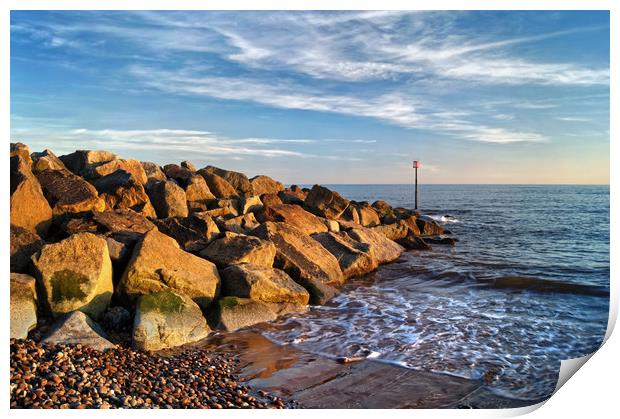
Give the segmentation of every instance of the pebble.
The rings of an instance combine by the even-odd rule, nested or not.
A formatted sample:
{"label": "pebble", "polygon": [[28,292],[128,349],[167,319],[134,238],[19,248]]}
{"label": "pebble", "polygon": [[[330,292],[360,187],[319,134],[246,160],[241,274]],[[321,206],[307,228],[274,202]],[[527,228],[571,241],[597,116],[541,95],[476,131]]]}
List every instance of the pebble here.
{"label": "pebble", "polygon": [[292,408],[297,406],[295,402],[287,401],[261,390],[257,392],[242,384],[242,380],[233,373],[237,360],[232,355],[211,353],[200,349],[192,349],[169,355],[161,355],[133,350],[122,346],[102,352],[83,345],[56,345],[26,340],[11,340],[10,347],[10,408],[98,408],[103,409],[130,408]]}

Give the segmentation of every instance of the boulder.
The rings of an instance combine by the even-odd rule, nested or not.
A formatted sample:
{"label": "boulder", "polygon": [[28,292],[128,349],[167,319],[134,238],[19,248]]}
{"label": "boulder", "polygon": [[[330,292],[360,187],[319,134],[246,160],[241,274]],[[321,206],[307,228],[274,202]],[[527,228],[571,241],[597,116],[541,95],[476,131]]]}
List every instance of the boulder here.
{"label": "boulder", "polygon": [[322,217],[330,219],[338,219],[349,205],[349,202],[336,192],[319,185],[314,185],[308,194],[304,202],[304,206],[311,212]]}
{"label": "boulder", "polygon": [[88,171],[94,166],[118,159],[116,155],[110,152],[104,151],[78,150],[65,156],[64,155],[59,157],[66,167],[68,169],[73,173],[79,176],[88,175]]}
{"label": "boulder", "polygon": [[254,194],[259,196],[265,194],[276,194],[284,189],[284,185],[280,182],[273,180],[271,177],[263,175],[259,175],[250,179],[250,183]]}
{"label": "boulder", "polygon": [[164,181],[168,179],[160,166],[152,162],[140,162],[145,173],[147,177],[147,184],[154,181]]}
{"label": "boulder", "polygon": [[347,235],[357,241],[369,245],[371,255],[376,259],[379,264],[387,263],[395,260],[399,258],[404,249],[402,246],[391,240],[386,238],[383,234],[379,233],[367,228],[355,228],[347,231]]}
{"label": "boulder", "polygon": [[341,215],[338,220],[339,222],[341,221],[345,221],[353,223],[357,225],[360,225],[360,216],[358,210],[355,206],[351,205],[349,205]]}
{"label": "boulder", "polygon": [[158,218],[179,217],[188,217],[188,211],[185,191],[173,181],[168,180],[155,183],[149,186],[147,193],[150,199],[151,203],[155,209]]}
{"label": "boulder", "polygon": [[168,164],[163,167],[164,174],[166,174],[167,178],[171,179],[177,182],[180,186],[184,187],[187,183],[194,175],[191,171],[184,167],[180,166],[176,164]]}
{"label": "boulder", "polygon": [[248,298],[268,303],[287,303],[298,304],[302,306],[308,304],[309,298],[308,292],[300,285],[290,278],[290,276],[283,271],[279,269],[247,263],[244,263],[236,265],[232,265],[222,271],[222,295]]}
{"label": "boulder", "polygon": [[327,227],[327,232],[339,232],[340,230],[340,226],[337,220],[332,220],[320,217],[316,217]]}
{"label": "boulder", "polygon": [[31,262],[31,256],[40,250],[44,243],[39,236],[35,233],[22,227],[10,224],[10,272],[25,273],[29,271],[29,266]]}
{"label": "boulder", "polygon": [[178,292],[191,298],[202,308],[206,309],[216,297],[219,291],[220,278],[216,266],[210,262],[180,249],[178,243],[172,238],[156,230],[151,230],[138,242],[133,251],[132,257],[119,283],[118,291],[120,295],[132,303],[141,295],[164,291]]}
{"label": "boulder", "polygon": [[223,169],[212,166],[206,166],[205,168],[201,169],[200,173],[209,173],[217,175],[226,180],[236,191],[238,195],[243,196],[251,196],[256,194],[253,191],[252,185],[246,175],[242,173]]}
{"label": "boulder", "polygon": [[185,184],[185,191],[188,208],[199,211],[207,209],[207,203],[212,200],[216,199],[209,189],[206,182],[202,176],[196,175],[192,175]]}
{"label": "boulder", "polygon": [[385,216],[393,215],[393,211],[391,206],[385,201],[381,200],[378,200],[374,202],[373,201],[372,208],[374,208],[378,215],[381,220],[383,220]]}
{"label": "boulder", "polygon": [[347,221],[340,219],[337,222],[339,226],[340,231],[347,231],[356,228],[361,228],[363,227],[359,224],[351,221]]}
{"label": "boulder", "polygon": [[422,236],[435,236],[444,234],[445,232],[444,228],[431,218],[427,216],[420,216],[416,218],[416,223]]}
{"label": "boulder", "polygon": [[431,237],[426,237],[424,238],[424,242],[433,244],[446,245],[455,246],[458,241],[458,239],[453,237],[439,236],[429,236]]}
{"label": "boulder", "polygon": [[82,311],[91,317],[97,319],[101,316],[109,304],[113,291],[112,266],[106,240],[91,233],[79,233],[57,243],[44,245],[39,254],[32,257],[34,267],[42,289],[46,305],[55,317],[76,310]]}
{"label": "boulder", "polygon": [[74,311],[67,315],[56,324],[51,332],[43,341],[44,343],[71,345],[79,344],[91,347],[96,350],[101,351],[115,348],[116,345],[109,341],[107,336],[100,326],[85,314],[79,311]]}
{"label": "boulder", "polygon": [[417,215],[410,215],[400,219],[398,222],[400,223],[404,223],[408,228],[411,233],[415,235],[420,235],[420,230],[417,223]]}
{"label": "boulder", "polygon": [[211,217],[202,213],[194,213],[186,218],[167,218],[154,221],[160,231],[176,240],[180,247],[189,252],[197,252],[202,250],[211,242],[220,236],[220,231],[218,227]]}
{"label": "boulder", "polygon": [[136,160],[115,159],[105,163],[91,166],[87,169],[87,173],[84,174],[84,177],[90,179],[98,179],[118,171],[123,171],[130,174],[132,179],[141,185],[146,185],[148,178],[144,169],[140,162]]}
{"label": "boulder", "polygon": [[202,168],[198,173],[204,178],[210,190],[217,198],[221,198],[225,199],[234,198],[238,197],[238,193],[232,185],[223,178],[215,174],[204,171]]}
{"label": "boulder", "polygon": [[38,181],[32,173],[29,166],[25,160],[18,155],[14,155],[10,160],[10,223],[36,233],[41,236],[45,236],[51,224],[52,216],[52,209],[47,200]]}
{"label": "boulder", "polygon": [[281,222],[266,222],[252,232],[252,234],[266,240],[272,241],[276,248],[276,258],[273,266],[284,270],[297,282],[306,288],[310,292],[311,304],[322,304],[334,296],[337,290],[333,287],[343,283],[344,278],[336,258],[316,241],[295,227]]}
{"label": "boulder", "polygon": [[253,213],[250,213],[229,219],[217,218],[215,220],[221,231],[228,231],[240,234],[247,234],[255,228],[259,226],[259,223],[256,219]]}
{"label": "boulder", "polygon": [[16,273],[10,273],[10,338],[21,339],[27,339],[29,331],[35,328],[37,324],[37,296],[35,286],[35,278],[28,275]]}
{"label": "boulder", "polygon": [[260,196],[262,202],[264,206],[269,206],[282,204],[283,202],[282,201],[277,194],[271,193],[267,194],[265,194]]}
{"label": "boulder", "polygon": [[359,215],[359,222],[362,226],[367,227],[372,227],[377,226],[381,224],[379,217],[376,212],[372,207],[368,206],[357,206],[357,210]]}
{"label": "boulder", "polygon": [[376,226],[371,228],[371,230],[382,234],[387,238],[395,241],[399,239],[405,238],[410,232],[408,225],[402,220],[400,220],[396,223],[391,224]]}
{"label": "boulder", "polygon": [[197,172],[197,168],[196,167],[192,162],[188,161],[182,161],[180,165],[181,165],[181,167],[185,168],[191,171],[192,172]]}
{"label": "boulder", "polygon": [[210,330],[199,306],[189,297],[170,291],[164,291],[140,296],[137,302],[132,340],[135,349],[149,351],[156,351],[195,342],[204,339],[209,334]]}
{"label": "boulder", "polygon": [[378,267],[378,261],[375,259],[370,251],[370,246],[366,244],[354,240],[342,231],[341,233],[322,233],[313,235],[312,238],[318,242],[336,258],[345,278],[349,278],[362,275],[370,272],[374,270]]}
{"label": "boulder", "polygon": [[65,238],[71,235],[83,232],[98,233],[98,227],[97,223],[93,221],[92,216],[93,213],[81,213],[77,214],[69,214],[55,218],[55,222],[58,226],[58,233],[64,233],[62,234],[57,234],[53,239],[61,238]]}
{"label": "boulder", "polygon": [[238,200],[238,208],[239,214],[246,214],[252,212],[256,212],[263,208],[263,203],[258,195],[253,196],[241,196]]}
{"label": "boulder", "polygon": [[144,189],[143,184],[136,180],[132,174],[123,170],[118,170],[114,172],[101,177],[94,181],[93,183],[100,195],[106,204],[106,209],[132,209],[148,217],[152,218],[156,217],[155,210],[151,204],[150,200]]}
{"label": "boulder", "polygon": [[285,204],[298,205],[303,205],[307,194],[300,189],[294,189],[288,188],[281,191],[276,195],[280,198],[281,202]]}
{"label": "boulder", "polygon": [[217,319],[216,320],[217,328],[222,330],[231,332],[246,327],[259,323],[275,320],[279,315],[274,311],[270,305],[260,301],[230,296],[226,296],[218,301],[218,308],[216,312]]}
{"label": "boulder", "polygon": [[155,224],[147,219],[144,215],[138,213],[130,209],[117,209],[115,210],[109,210],[93,214],[93,221],[99,226],[99,230],[108,233],[114,233],[142,235],[155,228]]}
{"label": "boulder", "polygon": [[262,223],[267,221],[278,222],[284,222],[293,226],[305,233],[309,235],[322,232],[327,232],[328,228],[319,218],[297,205],[287,204],[281,204],[280,205],[268,206],[264,207],[261,211],[257,212],[257,219]]}
{"label": "boulder", "polygon": [[99,198],[98,193],[95,187],[80,177],[64,171],[50,170],[38,172],[36,176],[41,186],[46,199],[52,207],[54,215],[60,215],[70,213],[78,213],[91,211],[101,211],[105,210],[106,203],[103,199]]}
{"label": "boulder", "polygon": [[[218,199],[209,202],[209,211],[213,211],[213,217],[214,217],[220,215],[227,219],[229,218],[236,217],[244,214],[239,214],[238,208],[239,206],[239,199]],[[217,214],[216,216],[216,212],[220,212]]]}
{"label": "boulder", "polygon": [[32,160],[33,160],[32,169],[33,172],[39,172],[47,170],[51,170],[68,171],[64,164],[51,150],[47,149],[42,152],[35,152],[31,154]]}
{"label": "boulder", "polygon": [[275,246],[270,242],[253,236],[231,233],[226,233],[222,238],[215,240],[208,245],[204,250],[200,252],[200,256],[213,262],[219,267],[225,267],[229,265],[243,263],[251,263],[255,265],[272,268],[276,252]]}
{"label": "boulder", "polygon": [[30,168],[32,166],[32,162],[30,150],[28,146],[20,142],[15,143],[10,143],[10,158],[17,156],[21,157],[26,165]]}
{"label": "boulder", "polygon": [[[111,237],[105,237],[108,248],[108,252],[113,265],[118,263],[122,264],[128,261],[130,255],[130,251],[129,246],[125,243],[118,241]],[[113,270],[116,270],[116,265],[115,265]]]}
{"label": "boulder", "polygon": [[432,247],[421,238],[410,231],[404,238],[400,238],[395,240],[397,243],[410,250],[432,250]]}

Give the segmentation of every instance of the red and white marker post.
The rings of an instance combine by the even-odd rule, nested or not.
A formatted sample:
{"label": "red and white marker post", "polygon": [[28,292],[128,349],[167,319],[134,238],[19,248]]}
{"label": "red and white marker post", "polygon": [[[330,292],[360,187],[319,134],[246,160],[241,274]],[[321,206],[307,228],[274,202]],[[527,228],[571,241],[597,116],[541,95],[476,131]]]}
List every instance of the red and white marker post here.
{"label": "red and white marker post", "polygon": [[415,208],[413,209],[417,210],[418,208],[418,181],[417,177],[418,169],[420,166],[420,161],[416,160],[414,161],[413,162],[413,167],[415,170]]}

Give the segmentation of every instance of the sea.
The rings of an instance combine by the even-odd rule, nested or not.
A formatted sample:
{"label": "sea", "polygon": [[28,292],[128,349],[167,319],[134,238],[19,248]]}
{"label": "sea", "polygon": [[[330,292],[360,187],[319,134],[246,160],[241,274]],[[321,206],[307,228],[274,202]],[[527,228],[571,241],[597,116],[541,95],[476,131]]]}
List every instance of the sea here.
{"label": "sea", "polygon": [[[489,390],[501,396],[524,400],[539,400],[550,396],[556,387],[561,360],[584,356],[598,350],[603,340],[608,323],[610,273],[609,186],[455,185],[419,185],[419,210],[443,224],[460,241],[454,246],[434,244],[431,251],[407,251],[397,262],[381,266],[376,272],[347,281],[339,295],[323,306],[315,306],[305,313],[289,315],[261,326],[261,333],[274,342],[333,358],[363,356],[413,369],[447,374],[484,381]],[[394,206],[414,208],[413,185],[325,185],[351,200],[372,202],[381,199]]]}

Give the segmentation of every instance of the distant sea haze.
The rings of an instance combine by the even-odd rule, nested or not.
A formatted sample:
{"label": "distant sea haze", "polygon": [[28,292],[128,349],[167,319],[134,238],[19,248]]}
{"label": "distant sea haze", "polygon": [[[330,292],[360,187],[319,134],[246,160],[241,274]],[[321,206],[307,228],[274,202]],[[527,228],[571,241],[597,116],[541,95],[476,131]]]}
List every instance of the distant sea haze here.
{"label": "distant sea haze", "polygon": [[[382,360],[417,369],[449,373],[471,378],[492,377],[491,389],[501,395],[520,399],[535,400],[551,394],[555,388],[561,360],[589,354],[598,348],[606,331],[609,305],[609,186],[519,185],[421,185],[420,209],[446,225],[460,240],[455,247],[434,245],[431,252],[406,252],[401,262],[381,267],[377,273],[349,282],[344,291],[325,307],[317,307],[310,312],[279,320],[267,326],[265,332],[274,341],[292,343],[304,349],[336,356],[353,356],[362,352]],[[413,185],[327,185],[349,199],[360,201],[382,199],[394,206],[413,207]]]}

